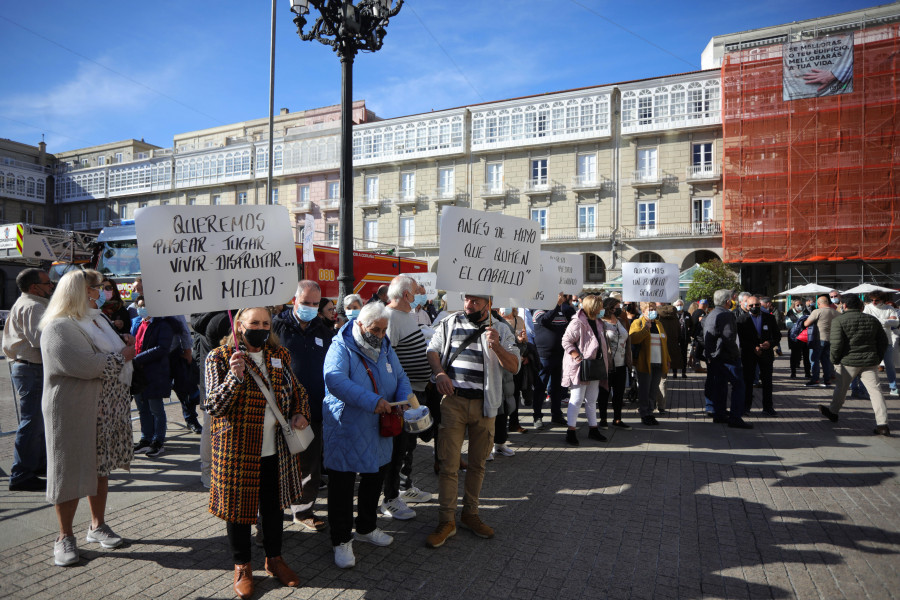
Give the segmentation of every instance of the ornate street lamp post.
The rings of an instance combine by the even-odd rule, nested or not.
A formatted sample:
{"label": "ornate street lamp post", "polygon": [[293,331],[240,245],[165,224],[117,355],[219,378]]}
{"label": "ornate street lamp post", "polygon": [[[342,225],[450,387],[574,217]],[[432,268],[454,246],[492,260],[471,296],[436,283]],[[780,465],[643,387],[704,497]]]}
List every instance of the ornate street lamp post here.
{"label": "ornate street lamp post", "polygon": [[[291,0],[291,11],[296,14],[294,21],[298,29],[298,34],[304,41],[315,40],[332,47],[340,59],[342,67],[340,187],[341,191],[339,243],[339,307],[344,296],[353,293],[354,280],[353,269],[353,175],[352,152],[352,70],[354,59],[358,51],[375,52],[382,47],[389,19],[397,14],[404,0],[398,0],[395,7],[392,0],[359,0],[355,3],[351,1],[325,0]],[[310,5],[318,11],[319,15],[308,31],[304,32]]]}

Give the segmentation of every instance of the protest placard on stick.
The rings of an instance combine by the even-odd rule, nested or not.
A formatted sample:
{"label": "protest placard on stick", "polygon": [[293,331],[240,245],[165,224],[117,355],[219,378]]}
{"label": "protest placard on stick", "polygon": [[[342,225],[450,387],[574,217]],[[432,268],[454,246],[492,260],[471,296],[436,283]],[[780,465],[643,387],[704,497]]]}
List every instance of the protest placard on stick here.
{"label": "protest placard on stick", "polygon": [[437,274],[432,272],[425,272],[421,273],[404,273],[416,281],[425,288],[425,292],[427,299],[432,300],[436,299],[438,294],[438,289],[436,284],[437,280]]}
{"label": "protest placard on stick", "polygon": [[555,303],[559,293],[572,294],[580,294],[584,284],[584,276],[583,257],[578,254],[541,251],[541,283],[537,292],[531,297],[524,298],[520,296],[511,297],[511,306],[530,308],[544,307],[548,302]]}
{"label": "protest placard on stick", "polygon": [[497,296],[498,302],[506,302],[508,298],[535,295],[540,285],[540,235],[538,223],[527,219],[458,207],[446,207],[443,212],[441,227],[440,252],[437,275],[437,287],[446,290],[460,291],[472,294]]}
{"label": "protest placard on stick", "polygon": [[672,302],[679,297],[679,272],[678,265],[670,263],[634,263],[624,262],[622,272],[623,302]]}
{"label": "protest placard on stick", "polygon": [[161,316],[280,304],[290,299],[295,292],[298,279],[296,250],[286,208],[279,206],[167,206],[144,207],[135,212],[135,222],[144,293],[149,313],[153,316]]}

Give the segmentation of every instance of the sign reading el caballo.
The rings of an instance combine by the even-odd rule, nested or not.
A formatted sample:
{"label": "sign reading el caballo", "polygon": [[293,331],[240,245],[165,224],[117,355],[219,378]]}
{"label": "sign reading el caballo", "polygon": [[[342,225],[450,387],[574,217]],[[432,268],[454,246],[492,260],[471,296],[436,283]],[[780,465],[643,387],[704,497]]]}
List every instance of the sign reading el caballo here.
{"label": "sign reading el caballo", "polygon": [[283,303],[293,295],[297,282],[297,260],[289,216],[285,208],[278,206],[159,206],[140,209],[134,215],[144,291],[148,310],[153,316],[194,313]]}
{"label": "sign reading el caballo", "polygon": [[534,295],[540,284],[540,240],[539,227],[536,222],[521,218],[458,207],[446,207],[443,212],[441,227],[440,257],[437,274],[437,288],[476,294],[488,294],[503,298]]}

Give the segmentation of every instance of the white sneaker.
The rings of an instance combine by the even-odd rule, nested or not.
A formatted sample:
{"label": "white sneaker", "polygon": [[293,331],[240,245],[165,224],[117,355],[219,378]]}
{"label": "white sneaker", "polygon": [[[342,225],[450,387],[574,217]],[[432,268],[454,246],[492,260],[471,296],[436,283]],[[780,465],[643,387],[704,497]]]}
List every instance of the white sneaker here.
{"label": "white sneaker", "polygon": [[543,424],[542,418],[538,418],[534,420],[533,427],[536,430],[542,430],[544,425]]}
{"label": "white sneaker", "polygon": [[415,517],[416,515],[415,511],[407,506],[407,504],[399,497],[383,502],[380,508],[382,514],[398,520],[409,520]]}
{"label": "white sneaker", "polygon": [[515,455],[515,451],[508,447],[506,443],[502,444],[495,444],[495,451],[507,457],[511,457]]}
{"label": "white sneaker", "polygon": [[73,536],[66,536],[61,540],[54,542],[54,561],[57,566],[67,566],[78,562],[80,559],[75,537]]}
{"label": "white sneaker", "polygon": [[486,459],[486,461],[493,461],[495,457],[495,454],[493,450],[489,453],[489,454]]}
{"label": "white sneaker", "polygon": [[355,566],[355,556],[352,547],[352,540],[347,542],[334,546],[334,560],[337,567],[344,569]]}
{"label": "white sneaker", "polygon": [[382,547],[390,545],[393,541],[393,537],[383,532],[380,528],[376,528],[371,532],[367,534],[361,534],[357,532],[354,532],[354,539],[363,542],[367,542],[377,546],[381,546]]}
{"label": "white sneaker", "polygon": [[433,494],[421,490],[414,486],[400,493],[400,498],[407,503],[413,503],[428,502],[433,499]]}
{"label": "white sneaker", "polygon": [[897,397],[895,396],[900,396],[900,390],[899,392],[896,388],[894,389],[890,389],[889,391],[889,395],[892,396]]}
{"label": "white sneaker", "polygon": [[118,548],[123,543],[123,539],[112,531],[108,524],[104,523],[95,529],[88,529],[86,537],[86,542],[93,542],[100,543],[103,548],[108,549]]}

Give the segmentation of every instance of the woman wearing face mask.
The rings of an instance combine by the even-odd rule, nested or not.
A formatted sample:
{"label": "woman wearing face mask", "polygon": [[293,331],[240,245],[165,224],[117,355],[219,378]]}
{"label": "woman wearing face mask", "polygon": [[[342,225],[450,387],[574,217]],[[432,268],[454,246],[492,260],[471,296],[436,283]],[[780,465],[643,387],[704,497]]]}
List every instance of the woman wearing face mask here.
{"label": "woman wearing face mask", "polygon": [[125,334],[129,333],[130,329],[131,320],[118,291],[116,284],[108,278],[104,278],[102,282],[103,288],[101,292],[101,296],[98,300],[98,306],[106,317],[107,316],[118,334]]}
{"label": "woman wearing face mask", "polygon": [[635,367],[637,371],[639,402],[639,411],[642,423],[648,426],[655,426],[659,424],[653,414],[654,410],[655,392],[659,387],[662,375],[668,371],[670,363],[667,345],[667,337],[663,328],[658,319],[656,302],[640,302],[641,316],[632,322],[629,334],[632,346],[636,348]]}
{"label": "woman wearing face mask", "polygon": [[132,336],[119,336],[96,308],[103,289],[101,273],[93,270],[69,271],[62,277],[40,323],[42,356],[45,380],[43,408],[47,449],[47,499],[56,506],[60,532],[54,547],[55,564],[61,566],[73,564],[80,559],[73,530],[73,522],[80,497],[89,496],[91,523],[85,541],[110,549],[120,546],[123,539],[114,533],[104,519],[108,488],[108,475],[114,468],[128,469],[133,456],[129,389],[135,350]]}
{"label": "woman wearing face mask", "polygon": [[[576,425],[578,412],[584,402],[589,428],[588,438],[598,441],[604,442],[608,439],[600,433],[598,427],[596,401],[601,389],[608,393],[609,384],[608,380],[609,352],[602,322],[598,323],[597,318],[605,315],[600,298],[594,295],[588,295],[584,300],[583,305],[569,323],[562,338],[562,345],[564,350],[562,384],[570,389],[570,399],[568,404],[566,442],[572,445],[579,445]],[[580,381],[580,363],[585,359],[597,359],[602,361],[601,380]]]}
{"label": "woman wearing face mask", "polygon": [[604,312],[602,322],[610,354],[609,373],[609,390],[600,390],[599,400],[600,428],[607,429],[608,399],[612,395],[613,417],[613,427],[628,430],[633,429],[621,420],[624,393],[626,384],[626,373],[632,366],[633,360],[629,335],[619,318],[622,313],[621,302],[615,298],[608,298],[603,302]]}
{"label": "woman wearing face mask", "polygon": [[[788,335],[788,341],[790,352],[790,362],[791,378],[797,378],[797,371],[802,360],[804,371],[804,375],[807,380],[811,375],[810,369],[811,365],[807,343],[797,340],[792,340]],[[810,314],[803,298],[793,298],[791,308],[786,312],[784,323],[786,329],[790,331],[797,322],[805,321]]]}
{"label": "woman wearing face mask", "polygon": [[[326,356],[324,367],[326,394],[323,404],[324,463],[329,476],[328,503],[328,517],[336,567],[347,568],[354,566],[356,561],[352,548],[353,539],[383,547],[389,545],[394,539],[377,527],[378,500],[383,487],[386,468],[392,457],[393,438],[379,436],[379,415],[393,410],[389,403],[405,401],[412,395],[412,388],[390,343],[385,339],[388,323],[387,307],[376,301],[363,307],[358,317],[348,322],[334,338]],[[360,478],[354,534],[353,499],[357,474]]]}
{"label": "woman wearing face mask", "polygon": [[362,297],[357,294],[350,294],[344,297],[343,302],[344,313],[345,313],[347,320],[358,318],[363,305]]}
{"label": "woman wearing face mask", "polygon": [[334,328],[336,323],[336,311],[334,302],[328,298],[322,297],[319,303],[318,314],[325,324],[330,328]]}
{"label": "woman wearing face mask", "polygon": [[305,390],[292,372],[290,353],[278,343],[277,337],[271,331],[271,315],[266,307],[238,310],[234,323],[234,334],[224,337],[221,346],[209,353],[206,364],[207,410],[211,418],[212,461],[209,512],[226,521],[227,536],[234,562],[234,592],[242,599],[250,598],[253,592],[250,529],[259,516],[265,552],[265,571],[286,586],[297,587],[300,579],[285,563],[281,556],[283,510],[300,498],[301,482],[297,459],[287,448],[276,416],[267,399],[269,393],[287,423],[300,430],[308,427],[309,409]]}

